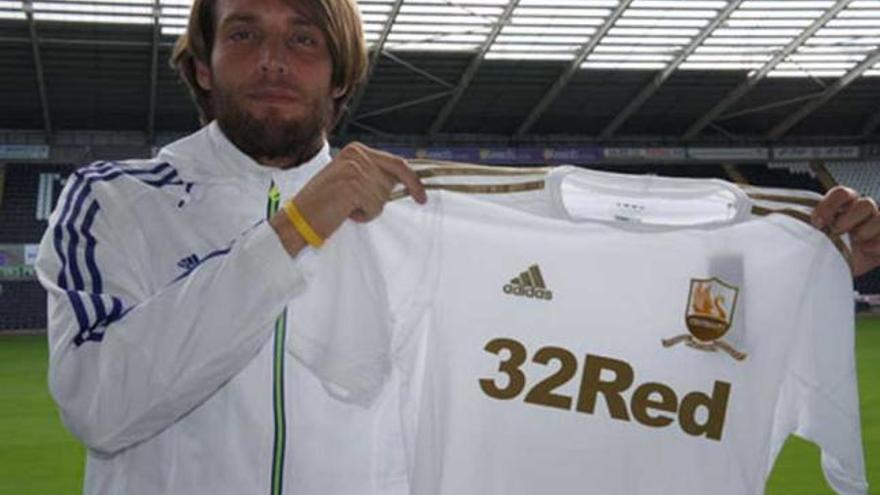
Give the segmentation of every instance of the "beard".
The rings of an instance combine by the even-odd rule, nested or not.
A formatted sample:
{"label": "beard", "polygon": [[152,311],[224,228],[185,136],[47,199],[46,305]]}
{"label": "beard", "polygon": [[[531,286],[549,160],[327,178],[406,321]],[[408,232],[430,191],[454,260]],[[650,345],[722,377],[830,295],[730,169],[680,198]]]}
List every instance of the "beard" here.
{"label": "beard", "polygon": [[236,96],[236,91],[215,86],[212,92],[212,104],[214,115],[220,127],[228,139],[241,151],[257,161],[276,161],[284,158],[290,161],[283,168],[299,165],[316,154],[323,145],[325,129],[329,127],[333,105],[329,94],[304,100],[308,108],[303,118],[284,118],[280,113],[270,109],[262,117],[254,116]]}

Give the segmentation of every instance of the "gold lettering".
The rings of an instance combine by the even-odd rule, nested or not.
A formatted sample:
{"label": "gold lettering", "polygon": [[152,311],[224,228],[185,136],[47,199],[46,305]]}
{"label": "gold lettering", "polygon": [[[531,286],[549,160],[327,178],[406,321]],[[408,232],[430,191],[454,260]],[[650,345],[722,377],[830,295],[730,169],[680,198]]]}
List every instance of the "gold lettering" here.
{"label": "gold lettering", "polygon": [[[659,415],[653,416],[649,413],[649,409],[652,409],[675,414],[677,409],[677,398],[675,393],[671,388],[659,383],[650,382],[641,385],[634,392],[631,401],[631,408],[633,416],[637,421],[647,426],[656,427],[665,427],[672,423],[675,419],[665,416]],[[655,400],[651,399],[651,395],[655,393],[659,395],[659,400]]]}
{"label": "gold lettering", "polygon": [[522,343],[512,339],[497,338],[487,343],[484,349],[493,354],[500,355],[504,351],[508,352],[509,356],[506,360],[502,360],[497,371],[507,374],[508,380],[504,387],[498,385],[495,379],[484,378],[479,380],[479,384],[484,393],[496,399],[509,400],[520,394],[526,385],[526,378],[520,368],[527,358],[527,352]]}
{"label": "gold lettering", "polygon": [[530,403],[567,410],[571,410],[572,397],[554,393],[555,389],[565,384],[576,374],[578,365],[576,356],[564,348],[549,346],[539,349],[533,358],[534,362],[545,365],[555,360],[560,363],[559,369],[533,387],[524,399],[526,403]]}
{"label": "gold lettering", "polygon": [[[586,413],[593,414],[598,394],[603,394],[612,418],[628,421],[629,417],[625,401],[620,393],[630,387],[634,379],[633,369],[624,361],[593,355],[586,355],[586,362],[578,398],[577,411]],[[608,370],[614,372],[616,378],[612,381],[601,381],[601,370]]]}
{"label": "gold lettering", "polygon": [[[711,397],[701,392],[692,392],[682,398],[679,414],[679,420],[682,430],[691,435],[696,436],[704,435],[708,438],[720,441],[725,420],[730,389],[731,385],[725,382],[715,381]],[[697,407],[705,407],[708,414],[704,424],[699,424],[696,419]]]}
{"label": "gold lettering", "polygon": [[[635,374],[631,365],[624,361],[608,357],[586,354],[576,405],[576,411],[594,415],[599,394],[603,395],[611,418],[631,422],[630,413],[636,422],[652,428],[664,428],[677,421],[681,429],[688,435],[721,441],[732,384],[715,380],[711,394],[695,391],[683,396],[679,402],[676,392],[668,385],[657,382],[648,382],[638,385],[628,399],[624,394],[634,384]],[[484,350],[500,358],[497,370],[504,377],[479,379],[479,385],[485,394],[496,399],[509,400],[516,398],[526,389],[529,381],[523,369],[529,354],[528,349],[519,341],[507,338],[496,338],[487,343]],[[570,410],[574,398],[555,392],[575,377],[578,369],[578,360],[574,354],[562,347],[548,346],[539,349],[531,359],[535,363],[549,367],[554,360],[559,362],[558,369],[530,388],[524,399],[525,403],[566,410]],[[705,414],[698,420],[698,411],[705,409]]]}

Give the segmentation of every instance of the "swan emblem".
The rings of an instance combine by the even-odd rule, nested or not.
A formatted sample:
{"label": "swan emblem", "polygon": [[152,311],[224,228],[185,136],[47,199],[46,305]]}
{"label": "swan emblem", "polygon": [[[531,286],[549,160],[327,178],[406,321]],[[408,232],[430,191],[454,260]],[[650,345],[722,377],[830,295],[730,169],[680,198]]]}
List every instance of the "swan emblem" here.
{"label": "swan emblem", "polygon": [[685,321],[689,333],[662,340],[663,347],[670,347],[683,342],[690,347],[704,351],[713,352],[722,350],[738,361],[745,360],[746,354],[735,349],[722,339],[728,332],[732,325],[739,292],[739,288],[725,282],[718,278],[714,277],[709,279],[691,279]]}

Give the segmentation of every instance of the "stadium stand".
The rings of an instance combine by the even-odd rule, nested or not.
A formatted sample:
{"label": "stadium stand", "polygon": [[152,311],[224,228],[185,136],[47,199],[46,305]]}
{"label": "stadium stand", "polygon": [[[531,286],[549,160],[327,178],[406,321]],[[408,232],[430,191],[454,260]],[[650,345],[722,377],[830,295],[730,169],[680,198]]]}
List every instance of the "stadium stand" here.
{"label": "stadium stand", "polygon": [[876,200],[880,200],[880,162],[856,163],[843,163],[826,164],[828,169],[838,182],[853,188],[859,191],[863,194],[872,197]]}
{"label": "stadium stand", "polygon": [[[69,165],[39,165],[10,164],[5,166],[5,179],[2,208],[0,206],[0,244],[35,244],[39,242],[47,225],[47,221],[36,219],[40,174],[56,174],[67,175],[75,168]],[[21,329],[43,329],[46,325],[46,293],[36,280],[2,280],[0,284],[0,330]],[[54,189],[54,200],[60,192],[60,184]]]}
{"label": "stadium stand", "polygon": [[[38,166],[10,164],[6,166],[5,189],[3,196],[3,202],[0,208],[0,244],[25,243],[34,243],[39,241],[48,223],[44,220],[38,220],[36,216],[40,175],[50,173],[58,173],[65,177],[75,168],[68,165],[42,165]],[[55,188],[55,197],[60,191],[60,187]]]}
{"label": "stadium stand", "polygon": [[746,165],[738,168],[748,180],[749,184],[758,186],[771,187],[800,189],[814,191],[820,193],[824,193],[824,189],[820,183],[813,177],[808,168],[788,168],[784,169],[767,167],[762,165]]}
{"label": "stadium stand", "polygon": [[864,276],[856,280],[856,289],[860,294],[873,295],[880,294],[880,275],[875,272]]}
{"label": "stadium stand", "polygon": [[46,312],[47,294],[37,281],[27,280],[25,281],[0,281],[0,331],[7,330],[40,330],[46,328]]}

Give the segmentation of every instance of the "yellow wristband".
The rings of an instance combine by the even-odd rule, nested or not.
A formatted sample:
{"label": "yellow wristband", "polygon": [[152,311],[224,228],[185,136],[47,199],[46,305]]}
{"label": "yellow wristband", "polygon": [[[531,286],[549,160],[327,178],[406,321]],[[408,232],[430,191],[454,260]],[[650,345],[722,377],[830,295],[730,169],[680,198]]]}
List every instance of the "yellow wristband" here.
{"label": "yellow wristband", "polygon": [[309,245],[316,248],[320,247],[324,244],[324,240],[316,233],[304,217],[292,200],[287,200],[284,204],[283,209],[286,215],[297,231]]}

